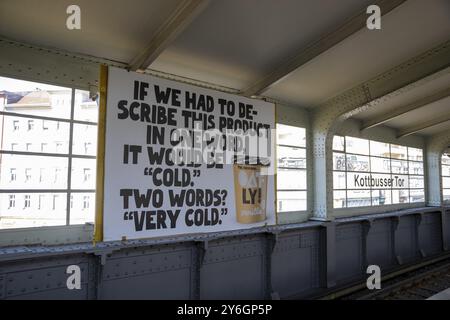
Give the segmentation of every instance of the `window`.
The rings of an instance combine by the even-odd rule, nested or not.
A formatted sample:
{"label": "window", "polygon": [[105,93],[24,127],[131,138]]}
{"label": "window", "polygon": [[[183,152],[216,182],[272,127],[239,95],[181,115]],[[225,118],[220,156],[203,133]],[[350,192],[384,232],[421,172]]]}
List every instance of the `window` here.
{"label": "window", "polygon": [[83,199],[83,210],[89,209],[89,203],[90,197],[88,196],[84,196]]}
{"label": "window", "polygon": [[8,209],[16,207],[15,206],[15,195],[9,195],[9,205]]}
{"label": "window", "polygon": [[34,120],[28,120],[28,131],[31,131],[34,127]]}
{"label": "window", "polygon": [[[0,177],[0,229],[75,224],[81,224],[94,221],[94,207],[91,203],[83,210],[83,196],[88,196],[91,202],[95,198],[95,169],[85,173],[82,168],[92,168],[91,164],[85,166],[85,162],[89,161],[95,164],[96,156],[98,104],[89,98],[89,92],[80,90],[0,77],[0,91],[4,92],[6,98],[0,101],[0,110],[4,125],[0,127],[0,134],[3,138],[0,142],[0,172],[4,173]],[[82,149],[86,142],[92,146],[88,155],[68,147],[76,140]],[[31,134],[17,134],[22,121]],[[79,126],[83,128],[83,133],[75,132]],[[35,134],[36,125],[43,130]],[[80,169],[77,161],[84,161]],[[84,132],[85,125],[89,126],[90,130]],[[21,204],[13,206],[18,198]],[[40,178],[33,179],[34,172]],[[87,178],[89,183],[80,183]],[[77,185],[69,181],[80,181]],[[72,171],[74,165],[79,169]],[[2,214],[4,210],[8,210],[7,214]],[[29,208],[25,215],[24,208]]]}
{"label": "window", "polygon": [[335,136],[333,140],[333,196],[334,208],[342,208],[414,203],[421,203],[425,202],[424,182],[423,153],[421,149],[351,137]]}
{"label": "window", "polygon": [[17,179],[16,169],[14,168],[10,168],[10,182],[18,180]]}
{"label": "window", "polygon": [[39,195],[38,198],[38,210],[39,210],[43,209],[44,203],[44,199],[45,195]]}
{"label": "window", "polygon": [[306,170],[307,166],[306,159],[306,134],[305,129],[281,124],[277,124],[277,211],[282,212],[303,211],[307,209],[307,175]]}
{"label": "window", "polygon": [[31,205],[31,196],[29,195],[25,195],[24,198],[24,208],[29,208]]}
{"label": "window", "polygon": [[441,169],[442,183],[442,187],[443,201],[448,202],[450,202],[450,153],[445,153],[442,155],[441,162]]}
{"label": "window", "polygon": [[57,167],[58,168],[54,168],[54,182],[56,183],[58,180],[60,175],[61,169]]}
{"label": "window", "polygon": [[40,168],[39,171],[40,173],[39,182],[43,182],[45,177],[45,168]]}
{"label": "window", "polygon": [[90,153],[91,143],[87,142],[84,144],[84,152],[86,155]]}
{"label": "window", "polygon": [[91,176],[90,172],[92,171],[88,168],[85,168],[83,169],[84,173],[84,182],[88,182],[90,180]]}
{"label": "window", "polygon": [[14,120],[13,123],[13,131],[18,131],[19,129],[19,120]]}
{"label": "window", "polygon": [[52,210],[56,210],[58,207],[58,200],[59,196],[57,195],[53,195],[52,208]]}
{"label": "window", "polygon": [[31,179],[31,170],[33,169],[29,168],[26,168],[25,171],[25,182],[29,182]]}

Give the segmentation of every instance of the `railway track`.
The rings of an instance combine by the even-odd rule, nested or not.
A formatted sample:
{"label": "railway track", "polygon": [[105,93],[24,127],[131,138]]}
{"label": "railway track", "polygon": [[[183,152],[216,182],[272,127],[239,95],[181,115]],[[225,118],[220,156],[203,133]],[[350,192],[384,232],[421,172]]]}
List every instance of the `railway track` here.
{"label": "railway track", "polygon": [[377,290],[372,290],[364,289],[340,296],[338,299],[345,300],[424,300],[446,289],[450,288],[450,259],[446,259],[405,273],[381,282],[381,289]]}

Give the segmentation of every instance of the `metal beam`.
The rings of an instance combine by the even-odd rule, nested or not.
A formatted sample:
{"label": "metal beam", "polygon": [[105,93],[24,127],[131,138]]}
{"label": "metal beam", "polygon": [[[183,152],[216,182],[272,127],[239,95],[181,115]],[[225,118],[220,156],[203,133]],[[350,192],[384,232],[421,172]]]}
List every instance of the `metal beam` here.
{"label": "metal beam", "polygon": [[362,125],[361,130],[368,129],[380,125],[393,119],[397,117],[412,111],[427,105],[445,98],[450,95],[450,88],[448,88],[431,95],[427,96],[420,99],[412,103],[407,105],[401,106],[390,112],[366,121]]}
{"label": "metal beam", "polygon": [[[281,80],[304,64],[326,51],[353,34],[365,27],[368,16],[365,8],[355,16],[347,20],[344,24],[337,28],[335,28],[328,34],[313,42],[308,45],[297,55],[288,59],[271,72],[264,76],[242,92],[247,97],[259,95],[265,91],[271,86]],[[407,0],[377,0],[374,4],[379,6],[383,15],[389,12],[406,1]]]}
{"label": "metal beam", "polygon": [[187,28],[192,21],[205,9],[209,2],[209,0],[184,0],[175,10],[166,21],[159,29],[144,50],[131,61],[129,65],[129,70],[134,71],[145,71],[161,53],[183,30]]}
{"label": "metal beam", "polygon": [[397,138],[401,138],[421,131],[434,126],[450,121],[450,114],[446,115],[446,116],[433,119],[433,120],[423,122],[417,125],[412,125],[414,126],[407,127],[398,131]]}

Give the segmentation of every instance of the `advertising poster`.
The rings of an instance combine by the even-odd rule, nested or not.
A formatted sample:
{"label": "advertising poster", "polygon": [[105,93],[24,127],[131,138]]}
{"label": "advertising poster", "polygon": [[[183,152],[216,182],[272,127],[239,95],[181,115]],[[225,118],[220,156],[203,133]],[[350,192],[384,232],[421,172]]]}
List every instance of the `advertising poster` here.
{"label": "advertising poster", "polygon": [[275,163],[274,105],[263,101],[229,94],[110,67],[108,75],[108,83],[106,117],[104,191],[104,240],[138,239],[173,235],[214,232],[252,228],[276,223],[275,210],[274,169]]}

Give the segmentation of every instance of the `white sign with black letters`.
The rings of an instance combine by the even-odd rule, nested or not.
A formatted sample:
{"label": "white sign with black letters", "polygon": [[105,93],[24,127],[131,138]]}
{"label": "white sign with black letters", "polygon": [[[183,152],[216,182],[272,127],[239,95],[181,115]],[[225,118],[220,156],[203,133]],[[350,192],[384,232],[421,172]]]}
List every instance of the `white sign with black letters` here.
{"label": "white sign with black letters", "polygon": [[105,149],[104,196],[104,240],[137,239],[182,234],[234,230],[275,224],[274,177],[270,169],[274,164],[274,105],[266,102],[228,94],[110,67],[108,78]]}

